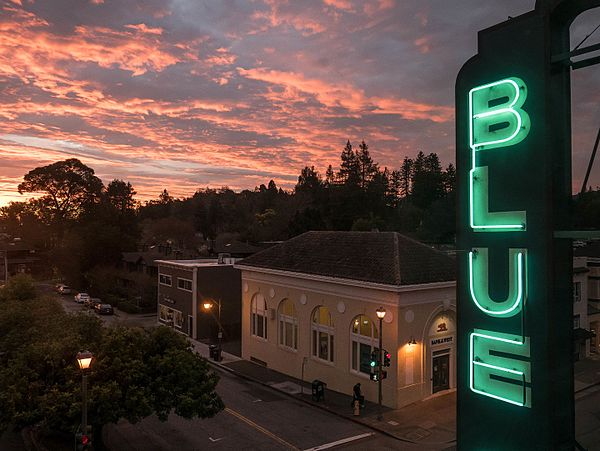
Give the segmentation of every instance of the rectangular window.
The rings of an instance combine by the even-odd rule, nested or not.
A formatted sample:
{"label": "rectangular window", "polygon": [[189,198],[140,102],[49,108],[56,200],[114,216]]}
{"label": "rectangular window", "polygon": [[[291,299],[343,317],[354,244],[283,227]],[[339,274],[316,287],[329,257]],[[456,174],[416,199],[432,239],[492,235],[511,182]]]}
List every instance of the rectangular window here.
{"label": "rectangular window", "polygon": [[363,373],[370,374],[371,372],[370,360],[371,356],[372,348],[371,346],[360,342],[360,367],[359,371]]}
{"label": "rectangular window", "polygon": [[575,329],[580,328],[580,315],[575,315],[573,318],[573,328]]}
{"label": "rectangular window", "polygon": [[581,282],[575,282],[573,288],[574,292],[573,294],[574,298],[574,302],[580,302],[581,300]]}
{"label": "rectangular window", "polygon": [[358,371],[358,362],[357,358],[358,352],[358,343],[354,341],[352,343],[352,369]]}
{"label": "rectangular window", "polygon": [[192,280],[180,278],[178,278],[178,288],[182,290],[192,292]]}
{"label": "rectangular window", "polygon": [[168,287],[172,286],[172,279],[170,275],[163,274],[159,274],[159,282],[161,285],[170,286]]}
{"label": "rectangular window", "polygon": [[329,339],[329,335],[323,332],[319,332],[319,358],[325,360],[329,360],[328,351]]}

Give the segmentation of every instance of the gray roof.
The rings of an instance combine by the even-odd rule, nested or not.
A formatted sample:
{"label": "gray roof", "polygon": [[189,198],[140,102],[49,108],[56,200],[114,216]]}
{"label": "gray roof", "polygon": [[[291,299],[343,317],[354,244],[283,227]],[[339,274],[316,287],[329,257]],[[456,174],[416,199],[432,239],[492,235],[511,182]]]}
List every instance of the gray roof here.
{"label": "gray roof", "polygon": [[303,234],[250,256],[238,263],[241,266],[272,269],[392,285],[411,285],[455,280],[456,264],[454,258],[414,240],[395,232],[365,232],[311,231]]}

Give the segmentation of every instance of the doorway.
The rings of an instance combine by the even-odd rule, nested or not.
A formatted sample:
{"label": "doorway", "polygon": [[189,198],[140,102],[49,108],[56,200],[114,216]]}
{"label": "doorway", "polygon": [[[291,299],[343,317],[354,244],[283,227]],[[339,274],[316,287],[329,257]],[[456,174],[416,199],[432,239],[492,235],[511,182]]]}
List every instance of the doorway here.
{"label": "doorway", "polygon": [[432,392],[435,393],[441,391],[450,389],[450,352],[449,348],[444,350],[436,351],[433,354],[432,383]]}

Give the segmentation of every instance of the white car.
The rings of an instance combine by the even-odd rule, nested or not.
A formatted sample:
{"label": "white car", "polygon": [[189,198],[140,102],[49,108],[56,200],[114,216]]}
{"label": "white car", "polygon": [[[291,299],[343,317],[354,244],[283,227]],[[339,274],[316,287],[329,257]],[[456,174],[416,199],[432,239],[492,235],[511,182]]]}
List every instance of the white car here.
{"label": "white car", "polygon": [[79,292],[74,298],[75,302],[82,304],[86,302],[86,300],[88,300],[90,299],[90,295],[84,292]]}

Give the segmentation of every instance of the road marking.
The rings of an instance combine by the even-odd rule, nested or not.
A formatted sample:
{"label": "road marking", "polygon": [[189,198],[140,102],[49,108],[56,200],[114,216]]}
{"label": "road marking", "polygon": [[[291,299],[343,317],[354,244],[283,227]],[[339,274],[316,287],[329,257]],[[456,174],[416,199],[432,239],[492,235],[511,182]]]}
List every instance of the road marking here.
{"label": "road marking", "polygon": [[242,421],[276,441],[281,444],[290,449],[300,451],[300,449],[291,444],[269,431],[246,417],[235,411],[230,408],[226,407],[225,410],[228,413],[236,417]]}
{"label": "road marking", "polygon": [[214,439],[213,438],[209,436],[209,440],[212,442],[217,442],[223,439],[224,438],[220,438]]}
{"label": "road marking", "polygon": [[262,402],[262,400],[260,399],[255,399],[253,402],[253,403]]}
{"label": "road marking", "polygon": [[365,438],[376,434],[374,433],[365,433],[358,435],[354,436],[343,439],[325,444],[312,448],[307,449],[303,451],[318,451],[328,449],[336,446]]}

